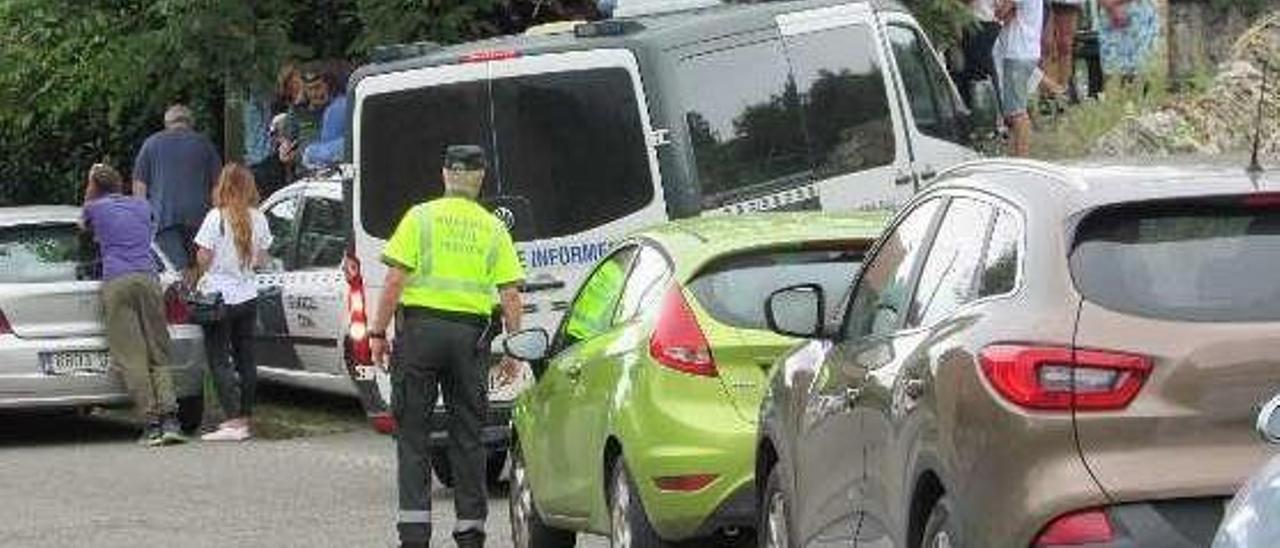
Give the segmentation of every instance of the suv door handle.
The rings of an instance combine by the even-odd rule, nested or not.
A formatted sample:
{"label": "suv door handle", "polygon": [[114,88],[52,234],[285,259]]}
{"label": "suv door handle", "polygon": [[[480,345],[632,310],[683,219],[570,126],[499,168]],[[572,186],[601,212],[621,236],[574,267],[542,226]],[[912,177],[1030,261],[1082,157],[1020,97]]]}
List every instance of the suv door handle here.
{"label": "suv door handle", "polygon": [[899,185],[899,186],[911,184],[913,183],[914,179],[913,175],[910,173],[899,173],[897,177],[894,180],[895,185]]}
{"label": "suv door handle", "polygon": [[926,181],[933,179],[938,175],[937,171],[931,168],[927,168],[927,170],[921,173],[921,180]]}

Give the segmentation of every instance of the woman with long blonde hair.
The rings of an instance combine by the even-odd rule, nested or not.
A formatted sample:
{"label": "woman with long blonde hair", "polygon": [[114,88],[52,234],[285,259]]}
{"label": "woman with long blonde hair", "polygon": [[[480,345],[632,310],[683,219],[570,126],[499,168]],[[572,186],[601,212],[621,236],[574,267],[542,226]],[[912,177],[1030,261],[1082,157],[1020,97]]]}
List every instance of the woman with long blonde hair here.
{"label": "woman with long blonde hair", "polygon": [[256,366],[252,350],[252,339],[256,316],[257,289],[254,278],[254,268],[265,263],[272,238],[265,216],[257,209],[259,196],[252,172],[241,164],[230,163],[222,171],[212,197],[213,208],[209,211],[196,236],[199,288],[202,292],[221,294],[226,311],[220,321],[204,326],[208,363],[212,372],[219,401],[227,418],[217,430],[202,437],[207,441],[241,441],[251,437],[251,417],[256,393]]}

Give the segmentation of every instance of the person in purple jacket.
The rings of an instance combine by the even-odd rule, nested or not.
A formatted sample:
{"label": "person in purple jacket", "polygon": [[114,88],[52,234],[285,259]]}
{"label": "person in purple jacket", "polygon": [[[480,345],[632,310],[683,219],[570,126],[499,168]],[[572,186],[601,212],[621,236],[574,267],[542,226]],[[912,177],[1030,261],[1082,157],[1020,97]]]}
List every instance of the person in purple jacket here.
{"label": "person in purple jacket", "polygon": [[82,221],[99,246],[102,263],[102,298],[107,330],[107,340],[113,363],[120,370],[138,411],[146,421],[140,444],[153,446],[186,442],[177,419],[177,406],[171,374],[168,368],[170,340],[164,310],[164,301],[151,251],[153,229],[151,207],[146,199],[123,195],[123,179],[116,170],[104,164],[96,164],[90,169],[82,212]]}

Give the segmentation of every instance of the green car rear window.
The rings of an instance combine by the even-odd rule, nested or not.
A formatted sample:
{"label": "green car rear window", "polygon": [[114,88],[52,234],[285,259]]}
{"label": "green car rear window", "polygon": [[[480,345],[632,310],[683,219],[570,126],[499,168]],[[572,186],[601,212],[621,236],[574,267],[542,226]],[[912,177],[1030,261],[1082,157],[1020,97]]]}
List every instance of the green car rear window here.
{"label": "green car rear window", "polygon": [[1221,322],[1280,321],[1280,277],[1275,274],[1276,265],[1280,265],[1280,209],[1275,202],[1244,198],[1132,205],[1104,209],[1087,216],[1078,231],[1070,262],[1072,275],[1080,291],[1088,300],[1112,310],[1146,317],[1184,321]]}
{"label": "green car rear window", "polygon": [[863,250],[837,249],[773,250],[735,255],[714,262],[702,271],[688,286],[703,309],[717,321],[736,328],[768,330],[765,314],[765,301],[769,295],[780,289],[800,284],[815,283],[824,287],[828,311],[834,310],[852,283],[863,258]]}

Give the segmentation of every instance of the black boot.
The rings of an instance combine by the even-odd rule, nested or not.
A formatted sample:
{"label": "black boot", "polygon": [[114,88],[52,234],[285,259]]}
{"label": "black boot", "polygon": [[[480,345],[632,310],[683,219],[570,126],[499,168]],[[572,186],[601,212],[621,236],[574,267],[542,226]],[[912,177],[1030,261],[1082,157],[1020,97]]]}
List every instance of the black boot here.
{"label": "black boot", "polygon": [[427,523],[399,523],[397,526],[401,548],[428,548],[431,537],[431,526]]}
{"label": "black boot", "polygon": [[453,536],[458,548],[483,548],[485,544],[485,540],[486,536],[484,532],[476,530],[467,530],[469,531],[455,532]]}

